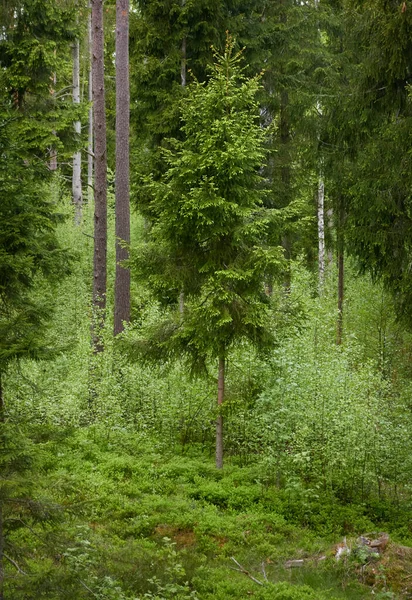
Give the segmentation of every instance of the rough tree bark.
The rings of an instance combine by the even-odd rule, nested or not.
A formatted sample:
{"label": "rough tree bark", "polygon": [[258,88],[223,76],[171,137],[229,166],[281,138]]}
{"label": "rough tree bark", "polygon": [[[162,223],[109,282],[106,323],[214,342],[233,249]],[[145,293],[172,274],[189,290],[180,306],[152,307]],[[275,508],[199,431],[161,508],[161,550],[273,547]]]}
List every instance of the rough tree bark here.
{"label": "rough tree bark", "polygon": [[318,182],[317,199],[318,228],[318,264],[319,286],[319,294],[322,295],[324,287],[325,275],[325,237],[324,214],[324,181],[322,175],[320,174]]}
{"label": "rough tree bark", "polygon": [[103,350],[101,334],[105,318],[107,274],[106,270],[107,248],[107,169],[106,136],[105,96],[104,73],[104,41],[103,18],[103,0],[91,0],[92,40],[92,72],[93,106],[94,150],[95,179],[94,190],[95,207],[94,212],[94,274],[93,297],[94,320],[93,325],[93,344],[95,352],[99,352]]}
{"label": "rough tree bark", "polygon": [[221,412],[222,405],[224,401],[225,381],[225,360],[224,356],[219,358],[218,373],[218,408],[219,412],[216,423],[216,468],[220,469],[223,468],[223,416]]}
{"label": "rough tree bark", "polygon": [[[73,158],[72,188],[73,202],[75,209],[75,215],[74,220],[76,225],[80,225],[82,218],[82,194],[81,171],[81,152],[79,151],[74,153]],[[80,46],[79,41],[77,38],[74,43],[72,51],[73,57],[73,71],[72,92],[73,104],[80,104]],[[81,132],[81,124],[80,120],[74,121],[74,129],[77,136],[80,136]]]}
{"label": "rough tree bark", "polygon": [[129,78],[129,0],[117,0],[116,5],[116,167],[115,200],[116,204],[115,215],[116,250],[115,300],[114,321],[114,334],[116,335],[124,330],[124,322],[130,321],[130,270],[122,265],[122,261],[127,260],[128,256],[128,248],[123,246],[130,243],[130,217],[129,184],[130,177],[129,170],[129,109],[130,101]]}
{"label": "rough tree bark", "polygon": [[88,115],[88,164],[87,179],[88,199],[90,203],[93,198],[93,107],[92,100],[93,102],[92,83],[92,35],[91,12],[91,5],[89,1],[89,10],[90,8],[88,23],[88,37],[89,59],[88,93],[89,108]]}

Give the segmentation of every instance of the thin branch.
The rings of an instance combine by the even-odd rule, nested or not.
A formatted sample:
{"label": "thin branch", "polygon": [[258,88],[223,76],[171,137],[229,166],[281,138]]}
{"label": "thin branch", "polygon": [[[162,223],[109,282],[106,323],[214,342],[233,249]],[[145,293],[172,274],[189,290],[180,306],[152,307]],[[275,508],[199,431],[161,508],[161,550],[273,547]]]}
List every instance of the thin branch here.
{"label": "thin branch", "polygon": [[80,584],[96,598],[99,598],[99,596],[92,591],[82,580],[79,580]]}
{"label": "thin branch", "polygon": [[265,585],[260,581],[250,574],[234,557],[231,557],[231,559],[239,568],[240,569],[236,569],[232,567],[232,569],[240,572],[244,574],[248,577],[253,581],[259,585]]}
{"label": "thin branch", "polygon": [[3,554],[4,558],[8,560],[22,575],[29,575],[24,571],[23,571],[15,561],[3,552]]}
{"label": "thin branch", "polygon": [[265,563],[266,562],[262,561],[262,571],[265,581],[265,582],[269,583],[266,572],[265,567]]}

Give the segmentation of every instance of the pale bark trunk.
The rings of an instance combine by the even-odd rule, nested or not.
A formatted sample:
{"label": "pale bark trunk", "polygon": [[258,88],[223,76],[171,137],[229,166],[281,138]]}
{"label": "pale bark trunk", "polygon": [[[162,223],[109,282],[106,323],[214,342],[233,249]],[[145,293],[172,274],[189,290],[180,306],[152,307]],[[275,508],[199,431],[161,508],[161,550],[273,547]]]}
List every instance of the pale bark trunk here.
{"label": "pale bark trunk", "polygon": [[115,191],[116,211],[115,227],[116,237],[116,264],[115,289],[114,334],[116,335],[124,330],[124,322],[130,322],[130,270],[120,263],[128,259],[128,250],[123,244],[130,244],[129,160],[129,110],[130,102],[129,79],[129,0],[117,0],[116,7],[116,187]]}
{"label": "pale bark trunk", "polygon": [[216,468],[220,469],[223,468],[223,416],[221,412],[223,401],[224,403],[225,383],[225,360],[224,356],[219,358],[218,373],[218,408],[219,412],[216,423]]}
{"label": "pale bark trunk", "polygon": [[93,303],[94,312],[93,337],[94,350],[98,352],[103,350],[101,335],[105,317],[107,274],[106,270],[107,248],[107,170],[106,137],[105,96],[104,75],[104,41],[103,18],[103,0],[91,0],[92,14],[92,81],[93,95],[94,155],[95,175],[94,198],[95,202],[94,217],[94,270]]}
{"label": "pale bark trunk", "polygon": [[320,175],[318,183],[317,200],[318,226],[318,247],[319,251],[318,262],[319,284],[319,294],[322,295],[324,287],[325,277],[325,240],[324,217],[324,181],[322,175]]}
{"label": "pale bark trunk", "polygon": [[[92,64],[93,60],[92,47],[92,36],[91,11],[89,12],[88,29],[89,62],[88,92],[89,109],[88,114],[88,168],[87,175],[88,197],[89,202],[91,202],[93,198],[93,107],[92,103],[93,99],[92,72]],[[89,8],[91,9],[91,5],[89,1]]]}
{"label": "pale bark trunk", "polygon": [[[81,171],[81,152],[79,151],[74,154],[73,159],[72,190],[73,198],[73,202],[75,209],[75,224],[80,225],[82,218],[82,194]],[[77,39],[73,46],[73,87],[72,96],[74,104],[80,104],[80,49],[79,40]],[[74,122],[74,129],[77,136],[80,136],[81,132],[81,122],[78,120]]]}
{"label": "pale bark trunk", "polygon": [[181,53],[181,86],[184,87],[186,86],[186,37],[185,37],[182,42]]}

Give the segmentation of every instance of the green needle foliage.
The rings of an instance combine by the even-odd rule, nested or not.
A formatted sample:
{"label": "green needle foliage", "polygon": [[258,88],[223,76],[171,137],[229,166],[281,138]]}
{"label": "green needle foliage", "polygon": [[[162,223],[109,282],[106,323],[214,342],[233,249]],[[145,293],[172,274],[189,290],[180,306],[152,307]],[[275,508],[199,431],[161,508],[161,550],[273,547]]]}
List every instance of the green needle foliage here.
{"label": "green needle foliage", "polygon": [[154,357],[183,354],[189,356],[193,370],[204,367],[207,358],[225,357],[230,347],[243,336],[260,346],[270,339],[266,325],[268,299],[264,293],[263,283],[265,275],[276,272],[282,260],[282,249],[270,247],[265,241],[270,215],[263,207],[264,181],[258,169],[265,159],[264,132],[259,125],[256,95],[259,89],[259,77],[248,79],[243,74],[240,53],[234,55],[232,39],[228,38],[224,55],[216,54],[209,84],[194,81],[182,106],[184,141],[170,140],[173,150],[164,150],[167,171],[160,181],[148,180],[150,203],[144,209],[152,221],[147,243],[139,247],[134,263],[143,278],[148,282],[160,301],[173,303],[183,291],[185,302],[184,311],[176,314],[156,325],[146,341],[140,341],[138,348]]}

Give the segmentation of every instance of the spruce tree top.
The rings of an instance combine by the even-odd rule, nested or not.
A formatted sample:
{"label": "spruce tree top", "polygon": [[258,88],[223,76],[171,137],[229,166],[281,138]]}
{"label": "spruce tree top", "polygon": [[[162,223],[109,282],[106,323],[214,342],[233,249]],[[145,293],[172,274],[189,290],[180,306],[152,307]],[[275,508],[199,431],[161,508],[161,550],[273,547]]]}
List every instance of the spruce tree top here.
{"label": "spruce tree top", "polygon": [[165,151],[167,170],[161,181],[150,180],[148,184],[151,201],[148,212],[152,220],[148,243],[139,249],[140,257],[136,262],[142,275],[160,299],[176,299],[183,290],[185,298],[184,316],[178,315],[152,332],[149,349],[189,354],[197,363],[209,356],[223,356],[237,339],[246,337],[260,345],[267,337],[265,323],[267,301],[263,287],[264,275],[278,268],[281,258],[281,250],[265,244],[269,213],[263,208],[264,180],[259,170],[264,160],[264,131],[259,124],[259,109],[256,97],[259,87],[259,77],[245,78],[241,64],[241,53],[235,54],[233,41],[228,37],[224,55],[215,54],[216,61],[212,68],[209,83],[193,82],[182,105],[182,127],[185,137],[184,141],[170,140],[172,149]]}

